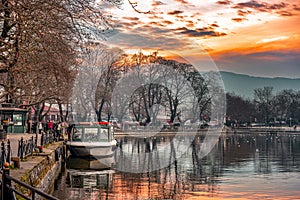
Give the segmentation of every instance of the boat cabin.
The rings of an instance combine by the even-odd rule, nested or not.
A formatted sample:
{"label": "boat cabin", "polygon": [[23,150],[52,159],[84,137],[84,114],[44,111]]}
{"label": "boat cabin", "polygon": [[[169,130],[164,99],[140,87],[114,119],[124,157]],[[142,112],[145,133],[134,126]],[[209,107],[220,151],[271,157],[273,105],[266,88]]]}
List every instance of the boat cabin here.
{"label": "boat cabin", "polygon": [[97,124],[87,125],[77,124],[79,125],[74,125],[71,132],[71,138],[70,136],[71,141],[90,142],[109,142],[113,140],[114,140],[114,131],[112,126],[106,125],[99,125]]}

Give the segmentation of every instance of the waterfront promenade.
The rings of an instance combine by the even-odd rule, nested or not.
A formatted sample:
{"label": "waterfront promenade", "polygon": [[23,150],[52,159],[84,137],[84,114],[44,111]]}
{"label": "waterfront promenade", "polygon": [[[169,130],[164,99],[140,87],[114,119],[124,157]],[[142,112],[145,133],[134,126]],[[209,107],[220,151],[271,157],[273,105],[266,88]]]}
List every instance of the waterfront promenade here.
{"label": "waterfront promenade", "polygon": [[[20,133],[8,133],[7,135],[7,139],[9,139],[11,143],[11,155],[12,157],[16,157],[18,153],[18,141],[23,137],[24,140],[28,140],[29,139],[33,136],[35,137],[36,134]],[[39,139],[38,142],[38,146],[40,142],[40,141]]]}
{"label": "waterfront promenade", "polygon": [[[19,170],[15,168],[10,171],[11,175],[16,178],[19,179],[25,174],[25,172],[29,171],[32,169],[39,163],[48,155],[52,152],[58,147],[62,145],[63,145],[61,140],[60,142],[56,142],[45,146],[42,153],[36,153],[32,156],[25,157],[27,158],[25,159],[27,160],[21,161]],[[20,133],[11,133],[7,134],[7,139],[9,139],[11,143],[11,157],[17,157],[18,151],[18,142],[22,137],[25,141],[31,138],[36,136],[36,134]],[[38,134],[38,140],[37,146],[39,146],[41,141],[40,139],[40,135]]]}

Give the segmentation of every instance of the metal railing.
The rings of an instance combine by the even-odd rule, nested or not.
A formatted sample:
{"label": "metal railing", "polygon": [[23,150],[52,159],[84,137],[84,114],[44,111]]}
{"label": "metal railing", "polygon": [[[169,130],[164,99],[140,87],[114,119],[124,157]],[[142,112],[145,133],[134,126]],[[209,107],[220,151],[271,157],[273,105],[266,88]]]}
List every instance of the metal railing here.
{"label": "metal railing", "polygon": [[[14,178],[9,175],[9,169],[7,164],[3,170],[1,173],[2,173],[1,192],[1,200],[16,200],[16,195],[17,195],[27,200],[35,200],[36,198],[36,194],[44,198],[44,199],[53,200],[59,200],[59,199],[48,194],[33,187]],[[16,188],[12,186],[12,182],[13,182],[29,190],[30,191],[29,195],[26,195],[17,190]]]}
{"label": "metal railing", "polygon": [[32,136],[30,139],[26,140],[25,141],[22,136],[21,138],[22,139],[18,141],[18,154],[17,154],[19,158],[23,159],[27,157],[28,156],[33,155],[34,152],[37,147],[37,137]]}
{"label": "metal railing", "polygon": [[[47,132],[42,132],[41,134],[37,134],[35,135],[37,136],[33,136],[29,139],[28,140],[24,140],[23,137],[18,142],[18,157],[21,159],[23,159],[29,156],[38,151],[38,148],[51,143],[58,141],[59,137],[55,132],[56,131],[49,131]],[[40,135],[40,141],[38,145],[38,140],[39,135]]]}
{"label": "metal railing", "polygon": [[56,133],[55,131],[46,131],[48,132],[43,132],[41,135],[41,146],[52,143],[56,141],[58,141],[59,137]]}
{"label": "metal railing", "polygon": [[[0,200],[17,200],[16,196],[20,196],[23,199],[29,200],[33,200],[37,199],[37,194],[44,199],[54,200],[58,200],[58,198],[52,196],[32,186],[22,182],[19,180],[14,178],[9,175],[9,164],[11,160],[11,144],[9,139],[7,140],[2,140],[1,145],[0,154],[0,174],[2,174],[2,179],[0,179],[0,185],[1,183],[0,190]],[[23,137],[18,142],[18,157],[22,159],[26,158],[27,156],[32,155],[37,150],[38,146],[38,135],[36,135],[27,140],[24,140]],[[52,132],[42,133],[40,140],[40,146],[45,145],[53,142],[58,140],[58,138],[53,130]],[[24,194],[19,190],[16,187],[12,186],[12,182],[30,191],[26,194]],[[58,160],[60,155],[64,155],[63,147],[55,151],[55,159]]]}
{"label": "metal railing", "polygon": [[1,143],[1,150],[0,161],[1,171],[3,168],[3,166],[5,162],[10,162],[11,156],[11,149],[10,140],[6,140],[8,141],[6,143],[5,140],[2,140]]}

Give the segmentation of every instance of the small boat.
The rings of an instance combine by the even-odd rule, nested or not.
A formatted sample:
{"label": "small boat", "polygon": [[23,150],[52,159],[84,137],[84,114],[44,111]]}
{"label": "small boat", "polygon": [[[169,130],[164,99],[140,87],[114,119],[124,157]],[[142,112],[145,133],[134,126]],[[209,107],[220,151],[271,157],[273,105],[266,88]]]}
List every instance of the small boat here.
{"label": "small boat", "polygon": [[115,161],[114,156],[105,157],[89,158],[91,157],[87,158],[77,157],[69,156],[66,161],[66,165],[68,169],[87,170],[101,170],[112,169],[115,163]]}
{"label": "small boat", "polygon": [[108,157],[113,156],[114,151],[116,147],[117,142],[114,137],[114,131],[113,127],[108,124],[103,124],[97,123],[89,124],[85,123],[83,124],[77,124],[73,125],[72,130],[71,128],[69,139],[66,143],[67,148],[70,152],[72,156],[79,157]]}

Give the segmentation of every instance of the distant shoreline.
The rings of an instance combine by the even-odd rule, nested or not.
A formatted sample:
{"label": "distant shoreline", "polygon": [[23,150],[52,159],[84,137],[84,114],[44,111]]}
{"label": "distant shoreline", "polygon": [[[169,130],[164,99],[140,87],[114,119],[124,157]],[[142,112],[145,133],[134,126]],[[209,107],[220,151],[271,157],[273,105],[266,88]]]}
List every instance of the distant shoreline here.
{"label": "distant shoreline", "polygon": [[227,128],[226,132],[240,133],[275,133],[296,133],[300,134],[300,129],[298,128],[294,129],[293,127],[245,127],[241,128],[236,128],[230,129],[232,128]]}
{"label": "distant shoreline", "polygon": [[[213,129],[199,129],[196,134],[194,130],[189,130],[178,132],[175,130],[165,130],[158,132],[143,130],[135,130],[125,131],[119,130],[115,132],[115,136],[120,136],[139,137],[146,137],[165,136],[186,135],[190,134],[193,135],[204,135],[209,134],[211,135],[216,134],[216,135],[220,134],[219,132],[215,132],[215,130]],[[221,134],[240,134],[244,133],[244,134],[248,133],[271,134],[283,133],[290,134],[300,134],[300,128],[295,129],[290,127],[252,127],[234,128],[224,127]]]}

